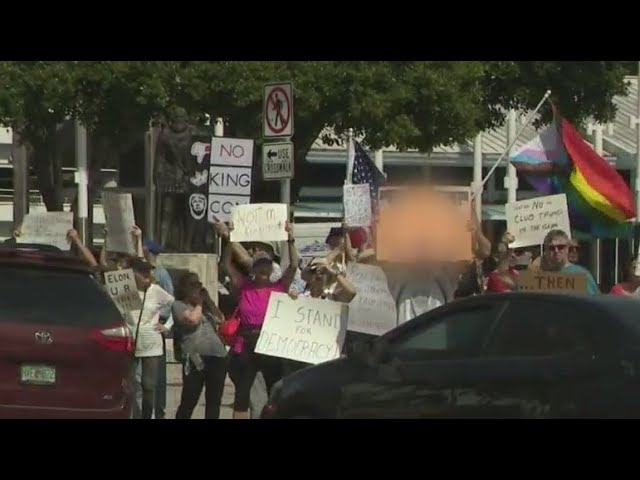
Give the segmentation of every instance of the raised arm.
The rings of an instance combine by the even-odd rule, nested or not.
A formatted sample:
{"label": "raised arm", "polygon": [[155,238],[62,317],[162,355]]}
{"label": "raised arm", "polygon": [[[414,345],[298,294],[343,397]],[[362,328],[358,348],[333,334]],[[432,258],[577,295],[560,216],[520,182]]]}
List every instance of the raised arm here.
{"label": "raised arm", "polygon": [[344,219],[342,223],[343,243],[343,247],[345,254],[345,261],[347,264],[356,262],[356,259],[353,253],[349,228],[348,229],[347,225]]}
{"label": "raised arm", "polygon": [[99,263],[101,267],[108,268],[108,262],[107,241],[107,230],[105,227],[104,232],[104,240],[102,248],[100,252],[99,259]]}
{"label": "raised arm", "polygon": [[288,290],[294,280],[299,263],[299,255],[295,243],[292,224],[287,221],[285,227],[289,237],[288,242],[289,264],[287,268],[283,273],[281,280],[287,289]]}
{"label": "raised arm", "polygon": [[332,272],[336,275],[336,280],[337,284],[334,292],[334,296],[335,300],[340,302],[349,303],[356,295],[356,289],[352,282],[349,280],[344,272],[340,270],[341,271],[336,272]]}
{"label": "raised arm", "polygon": [[223,222],[216,218],[214,225],[216,232],[220,238],[227,241],[231,250],[233,257],[247,271],[250,271],[252,267],[252,260],[251,256],[242,245],[241,243],[230,241],[230,232],[233,228],[233,225],[228,226]]}
{"label": "raised arm", "polygon": [[491,253],[491,242],[483,235],[481,223],[478,218],[475,211],[474,202],[472,202],[471,209],[471,220],[469,224],[469,228],[472,233],[472,244],[473,252],[477,259],[483,260],[489,257]]}
{"label": "raised arm", "polygon": [[224,246],[222,259],[222,263],[227,273],[231,279],[232,285],[235,289],[239,289],[244,281],[244,275],[238,269],[234,264],[232,260],[232,245],[229,241],[224,241]]}
{"label": "raised arm", "polygon": [[136,249],[136,255],[140,258],[144,258],[144,254],[142,236],[142,230],[138,226],[134,226],[131,232],[134,240],[134,244]]}
{"label": "raised arm", "polygon": [[81,256],[89,266],[93,267],[97,267],[98,263],[92,253],[84,244],[80,239],[78,233],[75,229],[70,229],[67,234],[67,239],[71,245],[75,245],[78,249]]}

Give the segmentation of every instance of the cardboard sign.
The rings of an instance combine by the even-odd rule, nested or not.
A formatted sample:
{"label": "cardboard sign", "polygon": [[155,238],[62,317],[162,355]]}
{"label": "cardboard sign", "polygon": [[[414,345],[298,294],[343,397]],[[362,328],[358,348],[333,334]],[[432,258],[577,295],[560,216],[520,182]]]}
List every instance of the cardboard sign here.
{"label": "cardboard sign", "polygon": [[389,290],[387,276],[380,267],[362,264],[352,264],[349,268],[349,277],[357,291],[356,295],[349,305],[347,330],[375,335],[381,335],[397,326],[397,312],[396,303]]}
{"label": "cardboard sign", "polygon": [[547,233],[552,230],[563,230],[570,238],[571,228],[568,211],[566,195],[560,194],[524,200],[506,204],[505,211],[507,226],[507,231],[515,237],[515,242],[509,245],[512,249],[526,246],[542,244]]}
{"label": "cardboard sign", "polygon": [[551,293],[587,293],[587,278],[585,274],[579,273],[543,272],[544,271],[535,272],[526,270],[520,272],[518,279],[518,290],[523,291],[537,291]]}
{"label": "cardboard sign", "polygon": [[107,230],[107,250],[110,252],[126,253],[131,255],[135,255],[136,251],[132,234],[132,230],[135,225],[135,220],[131,193],[126,193],[104,192],[102,198]]}
{"label": "cardboard sign", "polygon": [[449,261],[467,261],[473,259],[471,233],[468,227],[471,216],[469,206],[461,206],[445,194],[424,188],[408,190],[394,198],[393,203],[381,209],[377,231],[377,260],[407,263],[425,263]]}
{"label": "cardboard sign", "polygon": [[142,305],[137,288],[134,273],[132,269],[126,269],[107,272],[104,273],[105,285],[107,291],[116,304],[121,313],[132,311],[140,310]]}
{"label": "cardboard sign", "polygon": [[349,184],[343,186],[343,194],[344,216],[347,225],[351,227],[366,227],[370,225],[372,221],[372,213],[370,188],[369,184],[363,184],[353,185]]}
{"label": "cardboard sign", "polygon": [[70,249],[70,244],[67,240],[67,234],[69,230],[73,228],[73,212],[38,212],[36,213],[30,213],[26,215],[22,224],[20,236],[16,239],[17,243],[38,244],[55,246],[61,250],[65,251]]}
{"label": "cardboard sign", "polygon": [[267,355],[294,360],[307,363],[316,364],[339,358],[346,333],[347,319],[346,311],[348,307],[344,304],[328,300],[303,297],[293,300],[287,294],[279,293],[272,293],[260,335],[256,345],[255,352]]}
{"label": "cardboard sign", "polygon": [[264,203],[260,204],[237,205],[233,211],[232,219],[234,228],[231,232],[230,239],[233,242],[258,241],[285,241],[289,238],[285,228],[287,217],[287,204],[270,204]]}

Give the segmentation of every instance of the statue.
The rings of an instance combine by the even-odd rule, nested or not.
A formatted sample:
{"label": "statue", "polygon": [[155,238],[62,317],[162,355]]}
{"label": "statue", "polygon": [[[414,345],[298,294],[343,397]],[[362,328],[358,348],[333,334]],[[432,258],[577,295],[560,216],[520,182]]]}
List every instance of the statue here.
{"label": "statue", "polygon": [[[194,136],[198,134],[196,127],[190,124],[186,110],[178,107],[171,111],[167,124],[160,132],[157,142],[154,166],[154,179],[156,187],[160,217],[159,239],[164,248],[170,245],[180,252],[192,252],[195,234],[203,229],[198,227],[198,219],[189,214],[189,180],[196,174],[196,163],[191,151]],[[205,239],[201,239],[198,243],[203,244]]]}

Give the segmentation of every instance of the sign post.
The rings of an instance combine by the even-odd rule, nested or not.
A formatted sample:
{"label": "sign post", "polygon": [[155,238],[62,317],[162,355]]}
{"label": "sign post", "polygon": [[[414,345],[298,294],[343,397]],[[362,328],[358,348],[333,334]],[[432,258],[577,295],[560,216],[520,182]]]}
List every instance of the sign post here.
{"label": "sign post", "polygon": [[[293,121],[294,114],[293,105],[293,86],[291,82],[265,83],[263,101],[263,135],[264,139],[279,138],[291,138],[294,132]],[[280,179],[281,187],[280,201],[290,206],[291,202],[290,182],[293,175],[293,144],[289,141],[285,143],[273,144],[264,143],[263,148],[263,179],[268,180]],[[284,155],[288,155],[285,159]]]}

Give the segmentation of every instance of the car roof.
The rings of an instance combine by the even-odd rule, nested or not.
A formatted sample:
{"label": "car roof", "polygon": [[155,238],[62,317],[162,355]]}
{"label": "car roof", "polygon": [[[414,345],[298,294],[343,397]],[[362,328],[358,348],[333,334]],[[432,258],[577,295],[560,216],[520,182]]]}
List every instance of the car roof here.
{"label": "car roof", "polygon": [[0,246],[0,266],[5,265],[18,265],[70,271],[74,271],[80,273],[93,273],[93,270],[83,261],[67,252],[63,252],[55,247],[45,245],[27,244],[9,246],[5,245]]}

